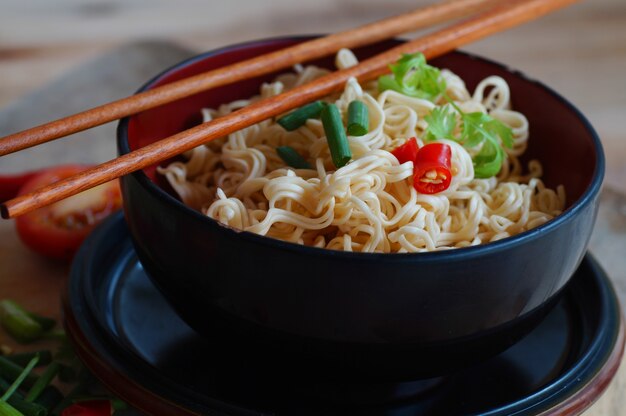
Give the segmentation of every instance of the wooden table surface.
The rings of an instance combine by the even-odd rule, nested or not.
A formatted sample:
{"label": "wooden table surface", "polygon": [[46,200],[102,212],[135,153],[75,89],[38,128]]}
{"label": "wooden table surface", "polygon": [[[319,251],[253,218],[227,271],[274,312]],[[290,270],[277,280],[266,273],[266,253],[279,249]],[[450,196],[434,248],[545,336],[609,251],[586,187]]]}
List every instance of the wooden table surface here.
{"label": "wooden table surface", "polygon": [[[194,0],[109,0],[0,0],[0,114],[38,99],[37,91],[60,78],[69,83],[65,74],[103,54],[134,42],[159,40],[176,43],[189,50],[201,51],[246,40],[289,34],[334,32],[412,9],[428,2],[411,0],[318,0],[313,2],[234,0],[225,2]],[[589,247],[612,278],[624,305],[626,301],[626,139],[623,129],[626,112],[626,5],[625,0],[588,0],[540,20],[464,48],[508,64],[551,86],[570,100],[586,114],[599,133],[605,147],[607,167],[599,218]],[[24,248],[17,239],[11,221],[0,221],[0,298],[15,298],[31,309],[49,315],[59,316],[59,296],[68,268],[41,259]],[[0,159],[0,174],[71,161],[102,162],[116,155],[112,125],[99,130],[99,141],[88,134]],[[623,365],[607,391],[585,414],[589,416],[622,415],[626,413],[626,366]],[[45,104],[56,110],[72,107],[72,96],[64,96]],[[27,120],[40,121],[42,104],[32,112],[21,110],[20,115]],[[163,69],[163,64],[156,64],[154,68],[143,68],[147,73],[145,79]],[[116,88],[128,94],[138,87],[138,83]],[[106,72],[101,82],[115,84],[117,78]],[[92,105],[115,97],[100,94]],[[0,335],[0,343],[11,343]]]}

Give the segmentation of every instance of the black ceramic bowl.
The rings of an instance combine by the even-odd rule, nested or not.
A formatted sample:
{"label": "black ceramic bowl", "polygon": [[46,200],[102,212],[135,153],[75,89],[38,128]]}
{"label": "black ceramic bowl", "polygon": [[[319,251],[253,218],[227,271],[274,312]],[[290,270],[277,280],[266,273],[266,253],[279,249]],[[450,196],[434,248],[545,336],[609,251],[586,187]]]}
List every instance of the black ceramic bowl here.
{"label": "black ceramic bowl", "polygon": [[[323,358],[335,373],[400,377],[440,375],[503,350],[537,324],[553,304],[583,258],[594,222],[604,167],[602,147],[592,127],[580,112],[551,89],[499,64],[456,51],[433,61],[434,65],[449,68],[461,76],[471,91],[480,80],[490,75],[500,75],[509,82],[514,108],[529,117],[531,139],[525,158],[538,158],[544,165],[544,179],[548,186],[565,185],[569,206],[561,216],[535,229],[500,241],[474,247],[423,254],[369,254],[340,252],[297,245],[227,228],[189,208],[163,189],[153,167],[122,178],[125,214],[139,258],[149,275],[185,321],[208,338],[246,346],[246,351],[301,369],[308,357]],[[178,132],[198,122],[200,109],[255,94],[260,83],[273,75],[222,87],[122,120],[118,130],[118,146],[121,154]],[[307,39],[290,37],[251,42],[205,53],[168,69],[142,87],[142,91],[207,70],[284,47]],[[390,41],[355,50],[361,59],[395,45],[401,41]],[[331,58],[314,62],[332,68]]]}

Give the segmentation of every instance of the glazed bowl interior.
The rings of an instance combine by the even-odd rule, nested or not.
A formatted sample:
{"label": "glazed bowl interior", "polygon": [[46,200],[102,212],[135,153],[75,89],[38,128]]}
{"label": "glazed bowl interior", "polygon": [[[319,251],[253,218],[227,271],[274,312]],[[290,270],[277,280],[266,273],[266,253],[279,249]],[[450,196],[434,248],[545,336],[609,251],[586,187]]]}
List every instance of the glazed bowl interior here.
{"label": "glazed bowl interior", "polygon": [[[433,65],[451,70],[463,78],[470,92],[485,77],[498,74],[509,83],[513,108],[530,119],[530,144],[521,162],[537,159],[542,162],[544,183],[553,189],[562,184],[566,188],[567,208],[562,215],[530,231],[485,245],[433,253],[397,254],[349,253],[305,247],[223,227],[181,203],[156,173],[156,165],[123,178],[122,184],[126,217],[139,258],[150,276],[184,320],[201,333],[213,339],[238,340],[239,344],[262,345],[285,356],[322,358],[350,372],[370,369],[376,374],[428,377],[448,372],[503,350],[534,327],[554,304],[585,253],[597,210],[597,199],[604,171],[604,161],[600,141],[583,115],[553,90],[497,63],[455,51],[432,61]],[[200,123],[200,109],[256,95],[260,84],[287,70],[221,87],[122,120],[118,130],[119,153],[126,153]],[[306,40],[303,36],[251,42],[210,52],[176,65],[145,84],[142,91]],[[357,56],[362,59],[401,43],[395,39],[355,50]],[[317,65],[333,69],[334,57],[313,61]]]}
{"label": "glazed bowl interior", "polygon": [[[543,163],[544,183],[553,188],[561,184],[567,189],[567,206],[580,199],[590,186],[600,168],[601,149],[595,135],[586,134],[592,129],[588,122],[578,111],[562,102],[549,104],[560,99],[557,94],[540,83],[532,81],[521,73],[491,61],[460,52],[455,52],[430,61],[434,66],[451,69],[464,80],[469,91],[473,91],[476,85],[488,75],[497,75],[503,77],[511,87],[513,107],[531,120],[529,146],[522,160],[540,159]],[[276,75],[289,71],[285,69],[269,75],[238,82],[235,88],[231,85],[216,88],[133,116],[128,125],[128,141],[123,151],[133,150],[180,132],[201,122],[200,108],[216,108],[221,104],[257,95],[260,83],[273,80]],[[161,74],[141,89],[152,89],[202,72],[286,47],[305,38],[288,38],[255,42],[253,48],[247,43],[203,54]],[[395,41],[388,41],[356,50],[358,57],[364,58],[383,51],[395,45]],[[149,179],[162,187],[164,183],[161,176],[156,175],[156,165],[143,170]],[[334,57],[311,61],[309,63],[328,68],[334,68]]]}

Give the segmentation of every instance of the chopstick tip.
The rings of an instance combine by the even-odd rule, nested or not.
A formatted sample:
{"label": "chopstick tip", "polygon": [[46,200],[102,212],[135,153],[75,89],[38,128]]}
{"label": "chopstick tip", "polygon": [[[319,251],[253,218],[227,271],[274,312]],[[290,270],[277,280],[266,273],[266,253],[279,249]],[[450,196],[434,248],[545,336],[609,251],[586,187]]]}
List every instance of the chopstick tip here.
{"label": "chopstick tip", "polygon": [[11,218],[9,210],[5,203],[1,204],[0,205],[0,216],[4,219],[9,219]]}

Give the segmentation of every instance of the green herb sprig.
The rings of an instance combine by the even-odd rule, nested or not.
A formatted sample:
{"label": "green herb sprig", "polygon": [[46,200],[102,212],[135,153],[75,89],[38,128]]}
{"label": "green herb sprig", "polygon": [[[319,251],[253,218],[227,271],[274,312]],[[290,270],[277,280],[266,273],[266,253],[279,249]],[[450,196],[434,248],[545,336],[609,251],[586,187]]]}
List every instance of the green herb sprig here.
{"label": "green herb sprig", "polygon": [[5,330],[16,340],[21,343],[28,343],[41,338],[44,334],[55,326],[56,322],[52,319],[40,316],[26,310],[15,301],[8,299],[2,299],[0,302],[0,323]]}
{"label": "green herb sprig", "polygon": [[[441,97],[445,98],[449,105],[435,108],[425,119],[429,123],[424,137],[424,141],[433,141],[439,139],[447,139],[456,141],[468,149],[480,149],[473,157],[475,177],[480,178],[487,178],[495,175],[499,172],[506,154],[502,146],[511,148],[513,144],[513,134],[511,129],[503,123],[487,114],[479,112],[466,113],[461,110],[446,93],[446,83],[438,69],[427,64],[424,54],[406,54],[395,64],[389,66],[393,74],[381,76],[378,81],[380,91],[391,89],[408,96],[434,101]],[[459,133],[455,133],[457,129],[458,117],[462,127]]]}
{"label": "green herb sprig", "polygon": [[433,101],[446,91],[446,81],[441,77],[440,70],[427,64],[425,57],[421,52],[415,54],[404,54],[396,63],[389,66],[393,75],[384,75],[378,78],[378,86],[380,91],[393,90],[408,96],[425,99]]}
{"label": "green herb sprig", "polygon": [[476,178],[488,178],[497,174],[501,168],[504,159],[506,155],[503,146],[510,148],[513,146],[513,134],[511,128],[487,114],[480,112],[464,113],[449,97],[445,97],[460,116],[462,127],[459,135],[454,135],[457,125],[457,115],[450,107],[445,106],[434,109],[425,119],[429,124],[423,139],[430,141],[440,138],[455,140],[468,149],[476,148],[480,146],[480,150],[473,157],[474,173]]}

